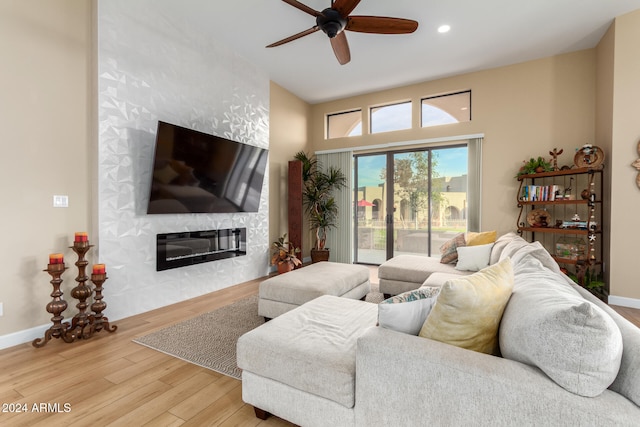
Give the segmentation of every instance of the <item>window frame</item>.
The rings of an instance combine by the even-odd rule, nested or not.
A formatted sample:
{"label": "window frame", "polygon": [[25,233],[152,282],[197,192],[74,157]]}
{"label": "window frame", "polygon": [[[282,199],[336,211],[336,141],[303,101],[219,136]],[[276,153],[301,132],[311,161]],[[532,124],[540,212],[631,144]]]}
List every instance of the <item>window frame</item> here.
{"label": "window frame", "polygon": [[[472,121],[472,91],[473,90],[469,89],[450,92],[437,95],[424,96],[420,98],[420,109],[419,128],[423,129],[426,128],[439,126],[441,125],[435,125],[425,126],[423,123],[424,119],[423,110],[424,101],[426,100],[446,97],[465,94],[468,93],[469,95],[469,103],[467,107],[469,111],[469,120],[461,121],[457,121],[454,123],[448,123],[451,124],[456,124],[463,123],[468,121]],[[444,110],[440,109],[441,111],[445,111],[447,114],[452,115]]]}
{"label": "window frame", "polygon": [[[414,103],[412,99],[407,100],[396,101],[389,103],[380,104],[373,106],[369,106],[369,135],[378,134],[388,132],[394,132],[406,130],[410,130],[414,128],[413,123],[413,111]],[[373,129],[373,119],[374,109],[378,109],[387,107],[391,107],[404,104],[408,104],[411,106],[410,110],[409,123],[409,127],[405,128],[380,131],[374,132]]]}
{"label": "window frame", "polygon": [[352,109],[329,113],[326,114],[325,123],[326,130],[325,133],[325,140],[347,137],[358,136],[362,136],[363,133],[361,129],[360,135],[347,135],[332,137],[330,135],[331,130],[330,129],[330,121],[331,117],[335,117],[347,114],[350,114],[358,112],[360,113],[360,124],[363,124],[362,108],[358,107]]}

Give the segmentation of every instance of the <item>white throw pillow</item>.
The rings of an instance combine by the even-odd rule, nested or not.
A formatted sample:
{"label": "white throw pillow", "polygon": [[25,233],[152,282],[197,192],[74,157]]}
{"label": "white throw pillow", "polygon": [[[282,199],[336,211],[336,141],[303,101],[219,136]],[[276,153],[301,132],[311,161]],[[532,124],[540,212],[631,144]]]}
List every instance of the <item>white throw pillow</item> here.
{"label": "white throw pillow", "polygon": [[489,266],[491,251],[494,244],[490,244],[461,247],[457,248],[458,254],[458,261],[455,267],[456,270],[471,271],[478,271]]}
{"label": "white throw pillow", "polygon": [[416,290],[405,292],[385,300],[378,305],[378,326],[388,329],[413,335],[417,335],[431,310],[436,299],[440,291],[440,287],[423,287]]}

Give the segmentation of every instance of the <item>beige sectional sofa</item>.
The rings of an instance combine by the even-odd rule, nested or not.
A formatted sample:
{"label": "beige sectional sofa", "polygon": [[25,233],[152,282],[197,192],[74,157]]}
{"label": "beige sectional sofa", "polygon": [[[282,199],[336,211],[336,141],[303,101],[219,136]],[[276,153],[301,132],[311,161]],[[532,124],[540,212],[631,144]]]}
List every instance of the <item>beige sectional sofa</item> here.
{"label": "beige sectional sofa", "polygon": [[[637,426],[640,419],[640,330],[562,274],[548,253],[538,243],[530,244],[512,234],[493,246],[492,260],[512,267],[513,290],[504,309],[498,331],[501,357],[470,350],[446,343],[377,326],[379,305],[332,296],[322,296],[286,313],[241,337],[238,342],[238,366],[243,369],[243,400],[257,408],[256,414],[271,413],[301,426],[423,426],[427,425],[520,426]],[[442,289],[447,289],[462,276],[453,274]],[[439,303],[436,297],[432,314]]]}

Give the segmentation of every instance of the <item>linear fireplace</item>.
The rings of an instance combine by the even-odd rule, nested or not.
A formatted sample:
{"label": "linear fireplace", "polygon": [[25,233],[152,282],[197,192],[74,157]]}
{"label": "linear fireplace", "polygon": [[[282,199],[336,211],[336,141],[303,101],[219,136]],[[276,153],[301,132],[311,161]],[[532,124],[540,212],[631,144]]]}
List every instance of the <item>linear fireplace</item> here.
{"label": "linear fireplace", "polygon": [[157,234],[157,261],[156,270],[159,271],[229,258],[246,255],[246,228],[227,229]]}

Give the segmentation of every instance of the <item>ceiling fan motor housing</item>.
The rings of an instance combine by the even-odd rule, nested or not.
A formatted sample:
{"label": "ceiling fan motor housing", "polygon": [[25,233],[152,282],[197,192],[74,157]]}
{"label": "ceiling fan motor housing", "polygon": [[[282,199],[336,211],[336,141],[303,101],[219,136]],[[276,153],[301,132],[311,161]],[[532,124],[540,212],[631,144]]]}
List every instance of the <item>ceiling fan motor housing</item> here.
{"label": "ceiling fan motor housing", "polygon": [[317,16],[316,21],[317,26],[324,32],[328,35],[329,38],[333,38],[343,31],[347,24],[347,20],[336,10],[331,8],[326,8],[328,9],[323,10],[321,14]]}

